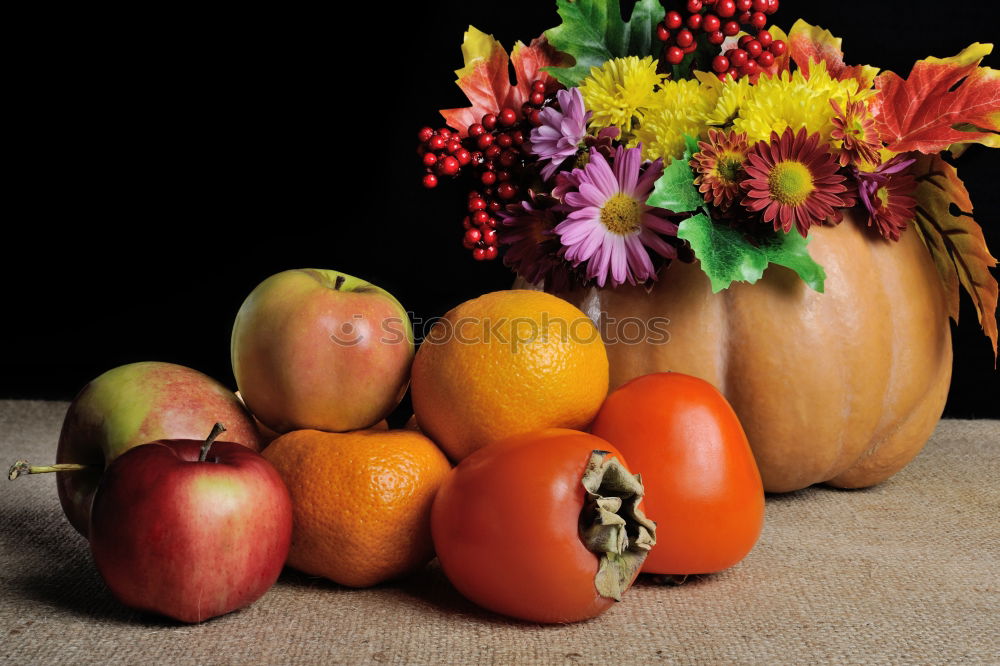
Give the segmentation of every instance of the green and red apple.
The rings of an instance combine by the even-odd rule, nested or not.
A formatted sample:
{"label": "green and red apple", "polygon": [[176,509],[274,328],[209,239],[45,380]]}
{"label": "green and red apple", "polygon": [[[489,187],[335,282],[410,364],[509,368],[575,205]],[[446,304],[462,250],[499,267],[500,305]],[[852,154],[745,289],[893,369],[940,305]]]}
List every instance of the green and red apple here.
{"label": "green and red apple", "polygon": [[237,443],[212,441],[222,430],[217,426],[207,441],[165,440],[134,447],[115,459],[104,473],[94,500],[89,539],[96,566],[114,596],[128,606],[165,615],[183,622],[194,623],[241,608],[261,597],[277,580],[289,552],[292,529],[292,507],[290,495],[275,467],[257,453]]}
{"label": "green and red apple", "polygon": [[163,362],[141,362],[118,367],[104,373],[86,385],[70,405],[62,427],[56,458],[58,464],[71,463],[88,466],[84,469],[57,473],[57,487],[61,503],[69,521],[82,535],[87,536],[93,497],[106,466],[127,450],[139,445],[161,439],[202,439],[216,422],[224,423],[228,429],[228,439],[256,451],[261,448],[260,436],[251,416],[233,392],[212,378],[188,367]]}
{"label": "green and red apple", "polygon": [[368,282],[333,270],[301,269],[276,273],[257,286],[242,304],[234,324],[231,348],[232,367],[240,394],[255,417],[272,430],[281,433],[302,428],[338,432],[367,428],[384,418],[396,407],[406,390],[414,352],[413,333],[408,315],[396,297]]}

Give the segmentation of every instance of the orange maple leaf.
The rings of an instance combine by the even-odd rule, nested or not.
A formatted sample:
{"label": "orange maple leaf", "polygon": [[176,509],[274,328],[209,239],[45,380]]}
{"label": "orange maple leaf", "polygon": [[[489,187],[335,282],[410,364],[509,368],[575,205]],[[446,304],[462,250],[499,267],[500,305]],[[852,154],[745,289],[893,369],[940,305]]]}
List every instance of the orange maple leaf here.
{"label": "orange maple leaf", "polygon": [[931,253],[945,289],[949,314],[957,323],[959,311],[959,286],[964,287],[971,297],[984,332],[991,340],[996,360],[998,336],[996,313],[998,302],[998,282],[991,274],[989,268],[997,265],[997,259],[990,254],[981,227],[972,219],[972,201],[955,168],[943,160],[939,154],[918,157],[911,169],[916,178],[917,188],[914,195],[918,202],[915,212],[915,227]]}
{"label": "orange maple leaf", "polygon": [[899,153],[917,150],[927,154],[936,153],[954,144],[973,142],[1000,148],[1000,71],[978,66],[983,57],[992,51],[992,45],[975,43],[953,57],[941,59],[931,57],[917,62],[906,80],[891,72],[884,72],[875,79],[877,93],[870,106],[879,135],[891,151]]}
{"label": "orange maple leaf", "polygon": [[[470,107],[440,110],[448,125],[458,131],[461,137],[467,136],[468,126],[481,121],[483,114],[497,114],[501,109],[509,107],[515,111],[520,119],[522,105],[530,98],[532,82],[542,80],[546,85],[547,93],[553,92],[561,86],[552,77],[540,68],[564,64],[564,59],[547,41],[544,36],[535,39],[527,46],[520,42],[516,44],[511,55],[492,37],[471,26],[466,33],[462,48],[466,66],[456,71],[457,83],[471,103]],[[510,66],[512,62],[517,84],[512,85],[510,79]]]}
{"label": "orange maple leaf", "polygon": [[870,89],[879,69],[866,65],[849,66],[845,64],[841,38],[834,37],[829,31],[818,26],[814,26],[799,18],[792,27],[788,37],[788,53],[806,78],[808,78],[811,61],[825,62],[827,70],[831,77],[837,80],[854,79],[858,81],[858,91],[864,91]]}

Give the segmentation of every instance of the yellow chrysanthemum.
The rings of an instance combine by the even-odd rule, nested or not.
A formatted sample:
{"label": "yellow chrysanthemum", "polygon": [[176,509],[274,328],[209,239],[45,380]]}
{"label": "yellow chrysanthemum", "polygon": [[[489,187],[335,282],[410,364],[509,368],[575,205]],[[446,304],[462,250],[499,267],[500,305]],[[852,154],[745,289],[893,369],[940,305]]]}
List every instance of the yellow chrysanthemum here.
{"label": "yellow chrysanthemum", "polygon": [[665,81],[655,96],[654,104],[642,116],[640,124],[634,131],[630,147],[642,142],[643,146],[643,158],[651,160],[662,158],[668,160],[681,157],[685,149],[684,134],[697,138],[705,132],[707,115],[716,105],[718,94],[717,90],[693,80]]}
{"label": "yellow chrysanthemum", "polygon": [[721,91],[715,106],[707,116],[707,124],[712,126],[725,127],[732,124],[738,116],[743,105],[753,92],[749,77],[744,76],[734,81],[730,76],[721,87]]}
{"label": "yellow chrysanthemum", "polygon": [[829,99],[834,99],[842,106],[846,105],[848,97],[857,97],[859,83],[853,79],[839,81],[831,78],[823,62],[813,62],[808,79],[797,70],[791,77],[786,71],[778,77],[761,76],[741,105],[734,123],[735,130],[746,132],[749,143],[769,139],[772,132],[782,133],[785,128],[790,128],[794,131],[804,127],[810,134],[818,132],[824,142],[831,142],[834,112]]}
{"label": "yellow chrysanthemum", "polygon": [[618,126],[626,134],[631,131],[635,118],[653,103],[655,90],[665,78],[656,72],[657,62],[651,57],[639,58],[635,56],[608,60],[600,67],[593,67],[589,76],[584,79],[579,86],[587,109],[593,112],[590,127]]}

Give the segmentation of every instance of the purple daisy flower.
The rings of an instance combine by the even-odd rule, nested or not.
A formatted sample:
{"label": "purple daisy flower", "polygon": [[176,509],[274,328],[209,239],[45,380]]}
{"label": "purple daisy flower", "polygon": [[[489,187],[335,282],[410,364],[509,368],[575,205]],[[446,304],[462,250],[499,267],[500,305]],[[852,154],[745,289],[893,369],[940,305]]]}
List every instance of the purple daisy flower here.
{"label": "purple daisy flower", "polygon": [[570,171],[559,172],[556,177],[556,182],[551,195],[559,200],[563,201],[567,193],[577,190],[580,184],[580,179],[583,173],[582,168],[575,168]]}
{"label": "purple daisy flower", "polygon": [[562,179],[565,203],[561,208],[568,213],[567,218],[553,229],[565,248],[565,258],[576,266],[586,262],[586,278],[595,280],[601,288],[610,280],[612,287],[628,282],[634,284],[655,278],[655,269],[648,250],[667,258],[677,258],[677,250],[659,235],[676,236],[677,225],[663,218],[668,212],[645,204],[656,182],[663,172],[662,160],[655,161],[642,170],[641,147],[630,148],[618,147],[615,152],[612,167],[600,152],[592,149],[589,163]]}
{"label": "purple daisy flower", "polygon": [[539,114],[541,125],[532,130],[530,136],[530,152],[539,157],[541,161],[549,161],[541,170],[542,177],[548,181],[565,160],[575,155],[587,134],[586,127],[593,113],[585,110],[583,98],[578,88],[573,88],[566,90],[561,90],[556,93],[559,109],[548,107],[541,110]]}

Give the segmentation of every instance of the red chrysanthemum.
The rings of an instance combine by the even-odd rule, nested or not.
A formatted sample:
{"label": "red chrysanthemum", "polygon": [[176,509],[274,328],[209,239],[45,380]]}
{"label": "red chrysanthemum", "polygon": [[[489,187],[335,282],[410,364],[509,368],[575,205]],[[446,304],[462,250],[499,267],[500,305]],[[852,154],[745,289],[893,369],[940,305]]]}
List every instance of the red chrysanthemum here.
{"label": "red chrysanthemum", "polygon": [[916,182],[912,175],[905,173],[892,176],[889,180],[876,191],[874,199],[874,211],[869,218],[869,227],[873,224],[884,238],[899,241],[901,232],[906,229],[908,221],[913,219],[917,200],[911,196],[916,186]]}
{"label": "red chrysanthemum", "polygon": [[746,133],[726,132],[714,129],[708,129],[708,142],[699,141],[700,151],[693,155],[690,164],[696,173],[695,184],[706,201],[722,209],[728,209],[737,199],[740,192],[740,182],[744,177],[743,166],[748,150]]}
{"label": "red chrysanthemum", "polygon": [[809,227],[820,225],[827,219],[838,223],[843,216],[839,209],[852,206],[855,202],[846,192],[845,177],[837,172],[838,164],[825,145],[821,145],[819,133],[808,134],[804,127],[796,134],[787,127],[780,137],[773,131],[769,141],[760,141],[749,151],[744,168],[747,178],[740,183],[747,195],[741,202],[750,212],[762,212],[764,222],[773,223],[775,230],[781,229],[787,233],[795,226],[803,237],[807,235]]}
{"label": "red chrysanthemum", "polygon": [[898,156],[884,164],[874,172],[855,172],[860,199],[869,214],[868,227],[874,226],[883,237],[888,240],[898,241],[908,222],[914,218],[914,212],[917,204],[916,199],[912,196],[916,188],[916,180],[907,168],[915,161]]}
{"label": "red chrysanthemum", "polygon": [[882,144],[875,127],[873,118],[867,111],[864,101],[848,101],[845,111],[833,98],[829,101],[836,113],[832,120],[834,127],[830,137],[842,142],[839,157],[839,164],[844,167],[853,164],[867,163],[871,165],[877,165],[881,162],[880,151]]}
{"label": "red chrysanthemum", "polygon": [[563,256],[565,251],[553,229],[563,217],[557,216],[552,208],[558,201],[542,196],[537,196],[532,193],[529,200],[510,205],[498,212],[501,222],[497,229],[499,243],[508,246],[503,259],[504,263],[532,284],[543,283],[547,291],[567,291],[575,280],[575,272]]}

